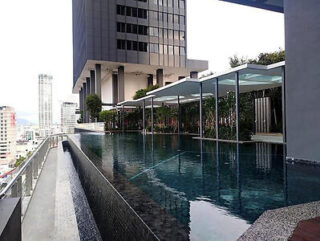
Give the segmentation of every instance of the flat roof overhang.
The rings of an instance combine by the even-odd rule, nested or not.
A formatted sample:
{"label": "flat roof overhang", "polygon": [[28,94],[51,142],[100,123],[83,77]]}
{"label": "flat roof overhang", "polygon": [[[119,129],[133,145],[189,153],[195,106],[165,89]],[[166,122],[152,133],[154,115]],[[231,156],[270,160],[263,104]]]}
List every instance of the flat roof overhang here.
{"label": "flat roof overhang", "polygon": [[204,99],[212,97],[215,97],[215,85],[217,78],[219,83],[219,97],[225,96],[230,92],[235,91],[235,74],[239,73],[239,93],[245,93],[273,88],[282,86],[282,81],[283,67],[285,66],[285,62],[280,62],[278,63],[266,66],[265,65],[247,64],[231,69],[227,71],[209,76],[200,80],[196,79],[186,78],[155,90],[148,92],[146,97],[137,100],[121,102],[117,105],[122,105],[141,106],[144,100],[148,100],[149,104],[151,102],[151,98],[153,98],[155,104],[160,105],[163,103],[168,104],[178,104],[178,95],[181,103],[186,103],[200,100],[200,83],[202,83],[203,97]]}
{"label": "flat roof overhang", "polygon": [[73,93],[75,94],[79,93],[80,90],[87,77],[90,77],[90,70],[95,70],[95,64],[101,64],[101,81],[109,74],[113,72],[117,72],[119,66],[124,66],[126,75],[127,74],[147,75],[151,74],[156,75],[157,69],[164,69],[164,77],[166,81],[173,82],[178,80],[180,76],[189,76],[192,71],[200,72],[204,71],[208,69],[208,61],[199,60],[187,59],[186,66],[182,68],[165,66],[161,66],[145,64],[124,63],[120,62],[101,61],[95,60],[87,60],[87,61],[76,83],[73,88]]}
{"label": "flat roof overhang", "polygon": [[221,0],[219,1],[224,1],[239,4],[254,7],[268,10],[283,13],[284,11],[284,5],[283,0]]}

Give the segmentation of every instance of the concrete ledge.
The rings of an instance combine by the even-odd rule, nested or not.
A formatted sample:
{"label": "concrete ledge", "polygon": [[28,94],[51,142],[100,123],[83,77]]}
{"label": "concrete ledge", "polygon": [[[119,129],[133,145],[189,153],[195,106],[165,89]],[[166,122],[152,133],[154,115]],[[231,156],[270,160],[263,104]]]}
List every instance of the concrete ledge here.
{"label": "concrete ledge", "polygon": [[6,198],[1,200],[0,201],[0,240],[3,241],[21,241],[21,202],[20,198]]}
{"label": "concrete ledge", "polygon": [[314,218],[320,216],[320,201],[297,205],[296,205],[278,209],[266,211],[254,223],[237,241],[281,241],[288,240],[292,235],[294,230],[297,226],[300,221],[309,219]]}

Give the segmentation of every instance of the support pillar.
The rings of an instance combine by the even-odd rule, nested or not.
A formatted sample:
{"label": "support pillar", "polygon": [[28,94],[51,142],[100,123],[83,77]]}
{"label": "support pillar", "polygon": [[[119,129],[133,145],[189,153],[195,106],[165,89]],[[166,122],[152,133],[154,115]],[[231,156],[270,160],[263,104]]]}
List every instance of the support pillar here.
{"label": "support pillar", "polygon": [[[91,90],[90,85],[90,79],[88,76],[86,79],[86,97],[90,95],[90,88]],[[86,109],[86,123],[89,123],[90,121],[90,115],[88,111]]]}
{"label": "support pillar", "polygon": [[147,133],[146,132],[146,128],[145,113],[145,100],[143,100],[143,134]]}
{"label": "support pillar", "polygon": [[112,95],[113,100],[113,104],[115,104],[115,106],[118,102],[118,77],[117,73],[113,73],[112,76],[112,89],[113,97]]}
{"label": "support pillar", "polygon": [[83,83],[83,123],[87,123],[87,114],[85,102],[87,94],[87,84],[85,83]]}
{"label": "support pillar", "polygon": [[125,115],[124,108],[124,104],[122,107],[122,116],[121,114],[122,118],[122,123],[121,124],[122,128],[122,132],[124,132],[125,128],[124,123],[124,118],[125,120],[124,115]]}
{"label": "support pillar", "polygon": [[193,71],[191,72],[190,73],[190,78],[194,79],[198,79],[198,72],[194,71]]}
{"label": "support pillar", "polygon": [[157,69],[156,73],[156,77],[157,83],[159,86],[159,87],[163,87],[164,85],[163,74],[164,76],[163,69]]}
{"label": "support pillar", "polygon": [[147,85],[148,87],[153,85],[153,75],[151,74],[149,75],[148,76]]}
{"label": "support pillar", "polygon": [[178,132],[179,136],[181,132],[181,109],[180,100],[180,96],[178,96]]}
{"label": "support pillar", "polygon": [[101,100],[101,66],[100,64],[96,64],[95,67],[95,92],[99,97]]}
{"label": "support pillar", "polygon": [[203,127],[202,112],[202,106],[203,92],[202,83],[200,83],[200,93],[199,108],[199,131],[200,133],[199,134],[201,139],[203,136]]}
{"label": "support pillar", "polygon": [[235,75],[235,90],[236,106],[236,141],[239,142],[239,72],[236,72]]}
{"label": "support pillar", "polygon": [[79,103],[80,113],[82,113],[82,119],[83,117],[83,89],[81,88],[79,92]]}
{"label": "support pillar", "polygon": [[94,70],[90,70],[90,94],[96,94],[96,84],[95,77],[96,79],[95,72]]}
{"label": "support pillar", "polygon": [[285,93],[286,87],[286,79],[285,72],[285,68],[283,65],[282,70],[282,127],[283,139],[283,143],[286,143],[287,140],[286,135],[286,91]]}
{"label": "support pillar", "polygon": [[120,66],[118,69],[118,102],[121,102],[125,100],[125,93],[124,89],[125,87],[124,70],[124,66]]}
{"label": "support pillar", "polygon": [[154,133],[154,105],[153,96],[151,99],[151,131],[153,135]]}
{"label": "support pillar", "polygon": [[216,134],[216,138],[218,141],[219,137],[219,112],[218,114],[219,106],[219,80],[220,79],[216,78],[215,85],[215,120],[216,118],[215,122]]}

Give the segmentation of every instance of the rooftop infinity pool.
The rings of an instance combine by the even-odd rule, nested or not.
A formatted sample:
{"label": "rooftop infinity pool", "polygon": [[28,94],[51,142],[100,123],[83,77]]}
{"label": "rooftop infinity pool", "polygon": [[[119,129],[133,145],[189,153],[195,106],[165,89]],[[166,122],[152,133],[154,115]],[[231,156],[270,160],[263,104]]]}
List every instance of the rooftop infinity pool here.
{"label": "rooftop infinity pool", "polygon": [[[157,213],[157,206],[173,219],[177,221],[177,229],[184,230],[186,239],[195,240],[236,240],[264,211],[291,205],[320,200],[320,168],[310,165],[286,164],[283,157],[283,146],[262,143],[248,144],[234,144],[195,140],[188,136],[164,135],[119,134],[109,135],[83,133],[71,136],[83,151],[141,217],[148,224],[161,216],[163,212]],[[168,229],[176,227],[162,227],[155,225],[156,229]],[[150,200],[150,211],[148,204],[143,206],[146,202],[141,200]],[[128,191],[128,184],[123,184],[124,179],[132,188]]]}

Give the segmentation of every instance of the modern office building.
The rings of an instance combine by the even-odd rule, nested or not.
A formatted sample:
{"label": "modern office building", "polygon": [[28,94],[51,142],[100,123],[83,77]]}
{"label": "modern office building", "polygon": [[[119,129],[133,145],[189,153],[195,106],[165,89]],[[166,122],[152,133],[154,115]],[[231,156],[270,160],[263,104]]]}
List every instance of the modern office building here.
{"label": "modern office building", "polygon": [[74,66],[73,93],[79,93],[80,106],[85,122],[90,121],[85,109],[84,101],[87,95],[94,93],[100,96],[105,105],[113,106],[122,101],[132,99],[136,91],[154,84],[161,86],[190,75],[196,78],[198,72],[208,69],[208,61],[192,60],[187,58],[187,26],[186,9],[187,5],[185,0],[103,0],[92,1],[88,0],[73,0],[73,58]]}
{"label": "modern office building", "polygon": [[14,108],[7,106],[0,106],[0,165],[7,165],[14,164],[16,160],[16,148],[15,150],[16,142],[16,123],[15,112]]}
{"label": "modern office building", "polygon": [[38,94],[39,102],[38,100],[39,108],[39,126],[40,136],[43,137],[47,136],[47,135],[51,134],[52,116],[52,76],[44,74],[40,74],[38,77]]}
{"label": "modern office building", "polygon": [[285,86],[286,106],[286,131],[287,157],[293,159],[313,161],[320,161],[320,153],[319,149],[320,145],[320,110],[318,97],[320,93],[320,70],[319,66],[320,58],[320,1],[318,0],[222,0],[229,2],[237,3],[278,12],[284,13],[285,24],[285,28],[286,80]]}
{"label": "modern office building", "polygon": [[61,130],[63,133],[67,133],[69,134],[74,133],[74,129],[76,124],[76,112],[77,104],[75,103],[67,102],[63,102],[61,106]]}

